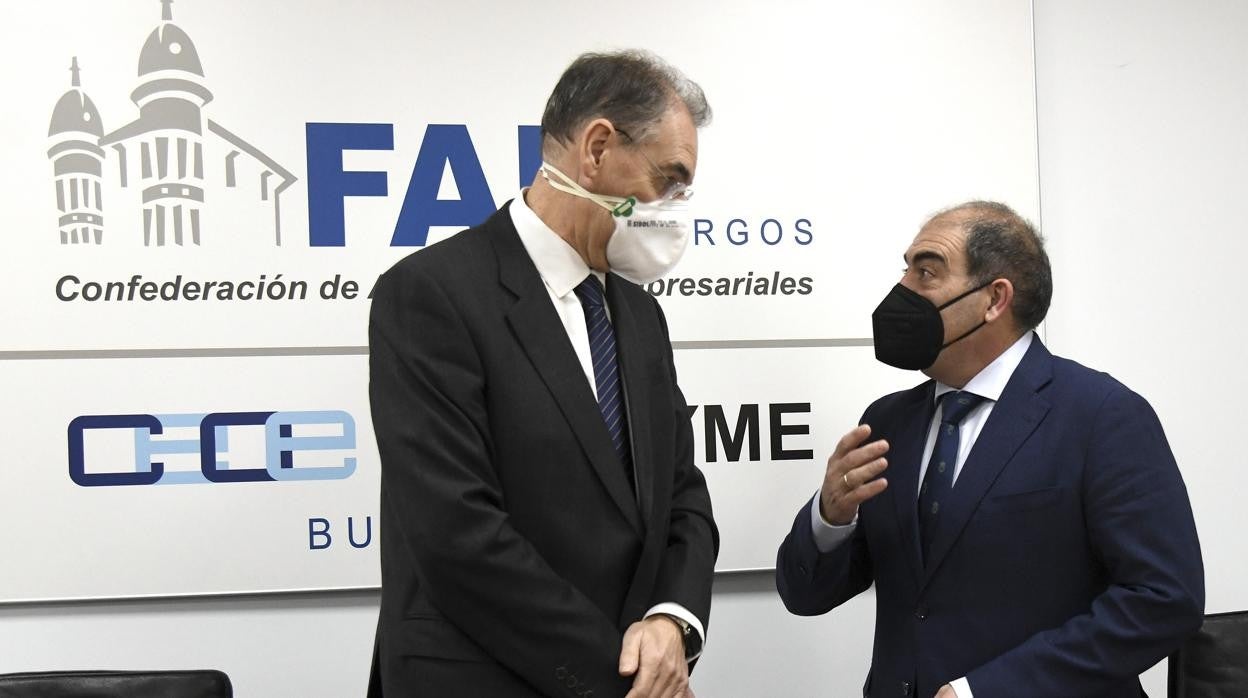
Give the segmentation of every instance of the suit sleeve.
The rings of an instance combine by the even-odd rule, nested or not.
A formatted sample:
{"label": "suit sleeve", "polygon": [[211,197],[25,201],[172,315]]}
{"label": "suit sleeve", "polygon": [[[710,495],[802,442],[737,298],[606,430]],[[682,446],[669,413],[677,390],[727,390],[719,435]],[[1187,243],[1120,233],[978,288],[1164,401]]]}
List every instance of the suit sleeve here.
{"label": "suit sleeve", "polygon": [[776,581],[777,589],[784,604],[791,613],[805,616],[820,615],[833,609],[870,587],[873,577],[864,524],[860,519],[849,539],[829,552],[821,553],[815,544],[810,509],[813,500],[807,500],[798,512],[790,532],[780,546],[777,558]]}
{"label": "suit sleeve", "polygon": [[[811,514],[812,500],[807,500],[799,510],[789,533],[779,547],[776,569],[777,590],[786,607],[791,613],[807,616],[823,614],[844,603],[871,586],[873,582],[873,568],[866,535],[866,523],[860,516],[848,540],[826,553],[820,551],[815,540]],[[869,423],[870,409],[859,423]]]}
{"label": "suit sleeve", "polygon": [[709,625],[713,574],[719,546],[718,530],[713,519],[711,500],[704,476],[694,462],[694,444],[688,406],[678,384],[666,321],[657,302],[652,299],[662,327],[674,407],[671,417],[675,422],[674,471],[673,494],[667,544],[657,575],[653,603],[675,602],[697,616],[706,629]]}
{"label": "suit sleeve", "polygon": [[547,695],[569,695],[568,683],[599,696],[623,696],[632,683],[617,674],[622,632],[584,594],[554,572],[533,546],[510,523],[492,461],[483,371],[472,336],[452,301],[433,277],[398,268],[382,276],[375,290],[370,323],[370,396],[383,473],[383,495],[399,530],[387,530],[384,535],[399,535],[418,566],[422,587],[437,610],[497,660]]}
{"label": "suit sleeve", "polygon": [[1199,629],[1203,619],[1204,579],[1199,543],[1186,489],[1156,414],[1141,397],[1121,387],[1109,395],[1096,414],[1085,463],[1084,510],[1090,541],[1107,578],[1107,590],[1094,599],[1089,610],[1058,627],[1036,634],[1017,647],[969,673],[969,684],[976,695],[1014,695],[1022,685],[1036,695],[1093,695],[1142,672],[1176,649],[1184,638]]}

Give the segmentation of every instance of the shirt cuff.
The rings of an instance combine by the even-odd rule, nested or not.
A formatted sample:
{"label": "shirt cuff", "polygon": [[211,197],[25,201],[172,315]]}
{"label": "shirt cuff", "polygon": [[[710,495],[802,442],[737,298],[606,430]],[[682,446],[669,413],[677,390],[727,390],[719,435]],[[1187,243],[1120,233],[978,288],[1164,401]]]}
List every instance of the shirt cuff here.
{"label": "shirt cuff", "polygon": [[687,658],[687,662],[691,662],[700,656],[706,645],[706,637],[702,622],[691,612],[679,604],[672,602],[666,602],[655,605],[644,614],[644,618],[648,618],[654,615],[663,614],[677,617],[689,624],[697,633],[701,641],[701,647],[697,654]]}
{"label": "shirt cuff", "polygon": [[973,698],[973,695],[971,691],[968,678],[963,677],[950,682],[951,687],[954,691],[957,698]]}
{"label": "shirt cuff", "polygon": [[820,493],[816,493],[811,505],[812,532],[815,544],[820,553],[829,553],[835,549],[851,536],[856,527],[858,518],[857,513],[849,524],[843,525],[834,525],[827,522],[822,516],[820,510]]}

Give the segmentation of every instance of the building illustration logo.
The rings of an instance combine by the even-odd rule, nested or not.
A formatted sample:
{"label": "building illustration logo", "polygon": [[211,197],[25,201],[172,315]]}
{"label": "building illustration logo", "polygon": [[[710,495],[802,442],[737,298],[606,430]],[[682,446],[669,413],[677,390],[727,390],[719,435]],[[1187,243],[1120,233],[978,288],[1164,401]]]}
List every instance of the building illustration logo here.
{"label": "building illustration logo", "polygon": [[270,157],[203,113],[212,99],[197,50],[187,33],[172,22],[172,0],[162,0],[162,21],[145,40],[138,60],[138,85],[129,96],[139,110],[138,118],[112,131],[106,130],[97,107],[84,89],[77,55],[70,61],[71,87],[56,103],[50,122],[48,155],[53,168],[60,240],[63,245],[103,244],[103,240],[138,232],[108,230],[102,183],[111,176],[142,210],[142,238],[144,246],[199,245],[209,234],[205,225],[217,201],[237,197],[248,199],[247,210],[264,216],[263,230],[270,230],[275,244],[282,245],[280,197],[298,178]]}

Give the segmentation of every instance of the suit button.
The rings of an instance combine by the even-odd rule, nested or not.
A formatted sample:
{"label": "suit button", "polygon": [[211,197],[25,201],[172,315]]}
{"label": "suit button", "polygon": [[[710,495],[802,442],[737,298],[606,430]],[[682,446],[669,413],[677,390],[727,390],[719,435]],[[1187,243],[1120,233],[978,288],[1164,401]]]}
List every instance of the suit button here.
{"label": "suit button", "polygon": [[575,675],[570,675],[566,681],[566,685],[570,688],[574,687],[580,682]]}
{"label": "suit button", "polygon": [[566,667],[560,666],[555,671],[555,675],[557,680],[563,680],[567,676],[568,672]]}
{"label": "suit button", "polygon": [[914,614],[916,618],[921,621],[926,620],[928,614],[928,610],[924,607],[919,607]]}
{"label": "suit button", "polygon": [[903,696],[909,696],[911,693],[911,682],[902,682],[901,687]]}

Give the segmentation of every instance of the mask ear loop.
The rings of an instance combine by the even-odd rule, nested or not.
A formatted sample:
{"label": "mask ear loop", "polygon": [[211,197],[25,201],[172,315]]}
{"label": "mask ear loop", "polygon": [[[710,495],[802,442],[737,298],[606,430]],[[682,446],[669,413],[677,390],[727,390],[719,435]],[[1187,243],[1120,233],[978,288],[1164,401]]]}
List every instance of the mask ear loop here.
{"label": "mask ear loop", "polygon": [[[991,281],[969,290],[942,305],[937,308],[938,312],[946,308],[960,300],[990,285]],[[942,345],[942,351],[946,348],[964,339],[980,329],[988,323],[984,320],[976,326],[948,343]]]}
{"label": "mask ear loop", "polygon": [[[626,216],[631,214],[636,201],[633,197],[624,198],[607,196],[595,194],[586,190],[557,168],[543,161],[541,172],[546,182],[554,189],[592,201],[617,216],[622,215]],[[617,210],[623,209],[627,204],[626,213],[617,213]],[[556,181],[550,177],[552,173],[562,181]]]}
{"label": "mask ear loop", "polygon": [[968,296],[992,284],[992,280],[974,288],[970,289],[941,305],[936,308],[940,311],[950,306]]}
{"label": "mask ear loop", "polygon": [[941,349],[943,350],[969,336],[986,325],[987,321],[985,320],[967,332],[953,340],[947,343],[942,345]]}

